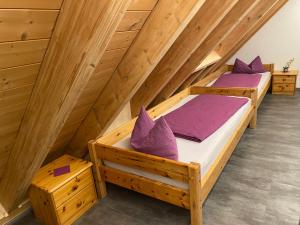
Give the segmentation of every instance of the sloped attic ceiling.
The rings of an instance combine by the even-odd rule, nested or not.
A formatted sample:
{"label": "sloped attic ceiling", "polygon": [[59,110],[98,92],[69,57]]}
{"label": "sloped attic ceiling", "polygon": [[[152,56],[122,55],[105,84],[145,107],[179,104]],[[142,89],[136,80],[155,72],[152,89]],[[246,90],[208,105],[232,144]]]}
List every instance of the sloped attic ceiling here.
{"label": "sloped attic ceiling", "polygon": [[66,150],[73,155],[82,156],[86,153],[87,142],[103,134],[129,101],[134,115],[141,105],[153,105],[172,95],[178,90],[188,86],[221,67],[287,0],[227,0],[223,1],[209,0],[105,0],[101,1],[67,0],[46,0],[42,2],[37,0],[0,0],[0,17],[2,22],[0,26],[0,80],[0,103],[3,110],[0,114],[0,143],[0,201],[7,210],[14,208],[23,198],[35,172],[42,164],[49,152],[62,152]]}

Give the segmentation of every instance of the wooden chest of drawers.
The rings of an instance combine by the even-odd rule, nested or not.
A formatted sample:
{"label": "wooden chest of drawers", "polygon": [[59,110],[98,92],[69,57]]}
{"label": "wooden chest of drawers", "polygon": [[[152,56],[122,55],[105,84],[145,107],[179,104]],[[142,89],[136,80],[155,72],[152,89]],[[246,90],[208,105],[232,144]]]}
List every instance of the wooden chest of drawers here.
{"label": "wooden chest of drawers", "polygon": [[298,71],[294,70],[287,72],[276,71],[273,73],[272,82],[272,94],[292,95],[295,95],[296,89],[296,83],[297,79]]}
{"label": "wooden chest of drawers", "polygon": [[[91,169],[92,163],[66,155],[52,162],[41,168],[33,180],[29,191],[29,195],[35,215],[44,225],[60,225],[71,224],[77,220],[81,215],[94,205],[97,199],[94,182]],[[70,173],[55,177],[53,174],[53,169],[60,167],[65,166],[70,164]]]}

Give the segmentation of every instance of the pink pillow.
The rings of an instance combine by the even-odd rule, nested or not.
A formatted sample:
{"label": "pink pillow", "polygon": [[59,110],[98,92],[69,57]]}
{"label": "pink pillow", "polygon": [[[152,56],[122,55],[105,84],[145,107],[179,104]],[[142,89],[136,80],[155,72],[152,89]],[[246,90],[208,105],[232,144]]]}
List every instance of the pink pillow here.
{"label": "pink pillow", "polygon": [[249,66],[253,72],[254,73],[263,73],[267,71],[265,70],[261,60],[260,56],[257,56],[249,65]]}
{"label": "pink pillow", "polygon": [[236,59],[234,64],[232,73],[244,73],[251,74],[258,73],[262,73],[266,72],[262,63],[260,56],[257,56],[248,66],[246,63],[239,59],[238,58]]}
{"label": "pink pillow", "polygon": [[136,150],[141,152],[158,156],[174,160],[178,160],[178,151],[177,146],[176,139],[172,131],[163,116],[155,122],[150,118],[143,106],[140,112],[133,131],[130,142],[131,146]]}
{"label": "pink pillow", "polygon": [[244,62],[241,60],[237,58],[235,61],[233,68],[232,74],[233,73],[242,73],[251,74],[253,73],[251,68]]}

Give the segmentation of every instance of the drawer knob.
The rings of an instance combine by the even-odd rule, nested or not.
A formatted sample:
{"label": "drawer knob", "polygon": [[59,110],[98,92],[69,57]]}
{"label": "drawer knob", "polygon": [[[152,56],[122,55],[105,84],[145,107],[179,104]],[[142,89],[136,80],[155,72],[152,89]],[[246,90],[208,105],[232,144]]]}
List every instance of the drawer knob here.
{"label": "drawer knob", "polygon": [[76,191],[78,189],[78,185],[74,185],[72,188],[72,191]]}

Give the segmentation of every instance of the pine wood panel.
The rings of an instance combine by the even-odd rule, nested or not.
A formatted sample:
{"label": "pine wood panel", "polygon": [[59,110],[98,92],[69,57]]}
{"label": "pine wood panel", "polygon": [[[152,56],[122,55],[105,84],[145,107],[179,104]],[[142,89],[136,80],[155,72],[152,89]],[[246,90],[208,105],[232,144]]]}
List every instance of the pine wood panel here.
{"label": "pine wood panel", "polygon": [[63,0],[0,0],[0,8],[16,8],[37,9],[60,9],[61,5]]}
{"label": "pine wood panel", "polygon": [[[93,108],[90,112],[72,140],[69,149],[76,155],[81,155],[86,152],[87,148],[86,142],[96,137],[106,130],[122,109],[130,100],[133,95],[158,63],[160,60],[204,3],[202,0],[176,1],[166,0],[168,1],[159,1],[131,47],[119,65],[117,69],[96,102]],[[156,41],[159,37],[160,41]]]}
{"label": "pine wood panel", "polygon": [[[139,30],[135,30],[133,31],[119,31],[115,32],[107,47],[105,52],[100,62],[97,66],[95,71],[84,90],[69,117],[51,150],[52,151],[56,151],[57,149],[65,147],[69,142],[78,128],[81,122],[86,116],[96,100],[111,77],[124,55],[127,51],[138,34]],[[143,0],[138,1],[140,2],[135,1],[133,4],[140,3],[134,7],[142,7],[142,2],[147,3]],[[122,20],[124,25],[128,21],[128,17],[125,16]],[[72,123],[72,126],[68,125]],[[129,12],[127,10],[126,14]]]}
{"label": "pine wood panel", "polygon": [[113,69],[114,70],[117,66],[126,52],[127,50],[127,48],[120,48],[122,49],[118,49],[106,51],[105,52],[102,58],[96,68],[95,73],[101,72],[101,71],[109,69]]}
{"label": "pine wood panel", "polygon": [[4,91],[0,91],[0,103],[1,113],[8,112],[10,112],[9,109],[13,109],[13,107],[18,105],[21,104],[26,104],[27,101],[31,93],[33,86],[34,85],[27,85],[29,86],[19,87],[21,88],[12,89]]}
{"label": "pine wood panel", "polygon": [[238,24],[240,18],[242,18],[251,10],[251,6],[255,4],[255,0],[240,0],[228,13],[225,17],[215,28],[209,35],[204,42],[200,44],[196,50],[192,53],[190,57],[182,66],[172,78],[169,82],[160,92],[156,97],[151,104],[152,106],[155,105],[171,96],[194,71],[204,66],[202,64],[209,64],[209,62],[205,62],[205,59],[209,59],[209,57],[212,57],[212,60],[216,59],[216,61],[221,58],[218,53],[213,50],[228,33],[234,27]]}
{"label": "pine wood panel", "polygon": [[109,168],[105,166],[104,171],[104,176],[106,181],[126,188],[161,200],[183,208],[190,209],[189,195],[188,191],[183,190],[157,181],[148,179],[143,177],[128,173],[125,173],[119,170]]}
{"label": "pine wood panel", "polygon": [[109,43],[108,48],[107,46],[106,50],[111,50],[123,48],[128,48],[132,43],[136,36],[138,32],[138,30],[136,30],[134,31],[116,32]]}
{"label": "pine wood panel", "polygon": [[40,68],[40,64],[38,63],[39,64],[35,64],[29,65],[16,67],[5,69],[1,69],[0,72],[0,91],[17,88],[23,86],[28,86],[26,85],[34,84],[35,81]]}
{"label": "pine wood panel", "polygon": [[10,89],[4,91],[0,91],[0,109],[1,107],[0,116],[0,144],[1,142],[0,151],[0,181],[3,174],[5,166],[9,156],[10,151],[13,146],[19,127],[32,91],[33,85],[21,86],[21,87]]}
{"label": "pine wood panel", "polygon": [[[86,116],[96,100],[111,77],[115,70],[117,66],[132,43],[138,34],[139,30],[135,30],[133,31],[119,31],[115,32],[106,49],[106,51],[96,69],[95,73],[94,73],[79,99],[75,107],[64,126],[57,139],[51,151],[55,151],[60,148],[63,148],[71,139],[78,128],[81,122]],[[141,10],[143,10],[146,8],[152,9],[151,4],[155,4],[152,2],[154,1],[142,0],[132,2],[132,6],[135,5],[134,8]],[[128,21],[128,17],[125,16],[122,20],[124,25]],[[126,13],[130,13],[129,9]],[[140,13],[144,14],[144,12],[140,11]],[[133,8],[131,6],[131,11]]]}
{"label": "pine wood panel", "polygon": [[117,27],[117,31],[129,31],[140,30],[144,24],[146,20],[151,12],[152,11],[127,11],[118,28]]}
{"label": "pine wood panel", "polygon": [[69,143],[69,142],[82,122],[100,93],[110,78],[112,73],[114,72],[117,66],[126,52],[128,48],[121,48],[123,49],[118,49],[106,51],[103,56],[96,68],[95,72],[80,97],[73,110],[66,121],[63,128],[59,134],[51,150],[51,151],[55,151],[60,148],[62,148]]}
{"label": "pine wood panel", "polygon": [[111,146],[99,145],[95,147],[97,153],[97,157],[108,161],[127,166],[135,168],[156,174],[162,176],[185,182],[189,181],[188,180],[188,171],[187,164],[166,159],[156,157],[152,155],[146,154],[141,153],[136,151],[117,148],[112,148]]}
{"label": "pine wood panel", "polygon": [[41,78],[36,82],[34,90],[18,134],[15,145],[11,152],[7,167],[7,171],[1,180],[0,189],[0,197],[5,208],[11,210],[24,196],[32,178],[36,171],[40,168],[56,138],[62,128],[64,123],[73,109],[76,102],[94,71],[104,52],[106,46],[116,30],[130,2],[123,0],[113,0],[91,1],[79,0],[75,1],[71,0],[65,0],[62,9],[65,12],[60,14],[54,33],[39,74]]}
{"label": "pine wood panel", "polygon": [[22,41],[14,42],[10,42],[0,43],[0,67],[1,69],[6,68],[24,65],[28,64],[39,63],[42,61],[46,51],[48,44],[49,40],[48,39],[44,39],[42,40]]}
{"label": "pine wood panel", "polygon": [[233,43],[237,43],[245,34],[249,29],[251,26],[255,25],[256,22],[260,21],[261,18],[264,13],[269,10],[276,1],[274,0],[261,0],[254,9],[249,12],[249,13],[240,23],[228,36],[225,40],[221,42],[216,50],[222,56],[224,56],[227,52],[233,45]]}
{"label": "pine wood panel", "polygon": [[147,107],[156,96],[173,77],[180,68],[211,32],[218,24],[232,7],[236,4],[237,1],[227,0],[209,0],[204,3],[202,8],[197,13],[186,28],[161,60],[136,93],[131,100],[131,107],[132,115],[136,116],[139,112],[141,106]]}
{"label": "pine wood panel", "polygon": [[0,30],[0,42],[11,41],[26,40],[44,38],[48,38],[51,36],[53,28],[55,24],[59,10],[26,10],[20,9],[16,10],[12,9],[0,9],[0,19],[1,23]]}
{"label": "pine wood panel", "polygon": [[32,206],[34,210],[35,217],[40,221],[42,221],[46,225],[55,225],[60,224],[55,211],[54,204],[52,200],[52,196],[48,194],[40,189],[36,188],[30,188],[29,190],[29,194],[31,201]]}
{"label": "pine wood panel", "polygon": [[[52,193],[56,191],[72,180],[72,179],[88,169],[88,168],[92,166],[93,165],[89,162],[85,161],[81,159],[78,159],[69,155],[64,155],[56,160],[42,167],[37,173],[34,177],[32,181],[32,185],[41,189],[49,193]],[[70,173],[62,175],[57,177],[53,176],[53,169],[61,167],[66,165],[70,165]]]}
{"label": "pine wood panel", "polygon": [[59,224],[67,225],[71,225],[72,224],[84,213],[96,203],[97,197],[94,185],[95,184],[91,184],[83,190],[77,194],[77,195],[57,209],[57,214],[59,218],[60,223]]}
{"label": "pine wood panel", "polygon": [[135,11],[142,10],[152,10],[155,6],[158,1],[159,0],[132,0],[132,2],[128,9],[129,10],[137,10]]}
{"label": "pine wood panel", "polygon": [[59,207],[60,206],[70,198],[74,196],[86,187],[93,184],[93,179],[91,171],[91,169],[88,169],[74,178],[69,182],[65,185],[53,193],[53,199],[55,203],[55,207]]}

